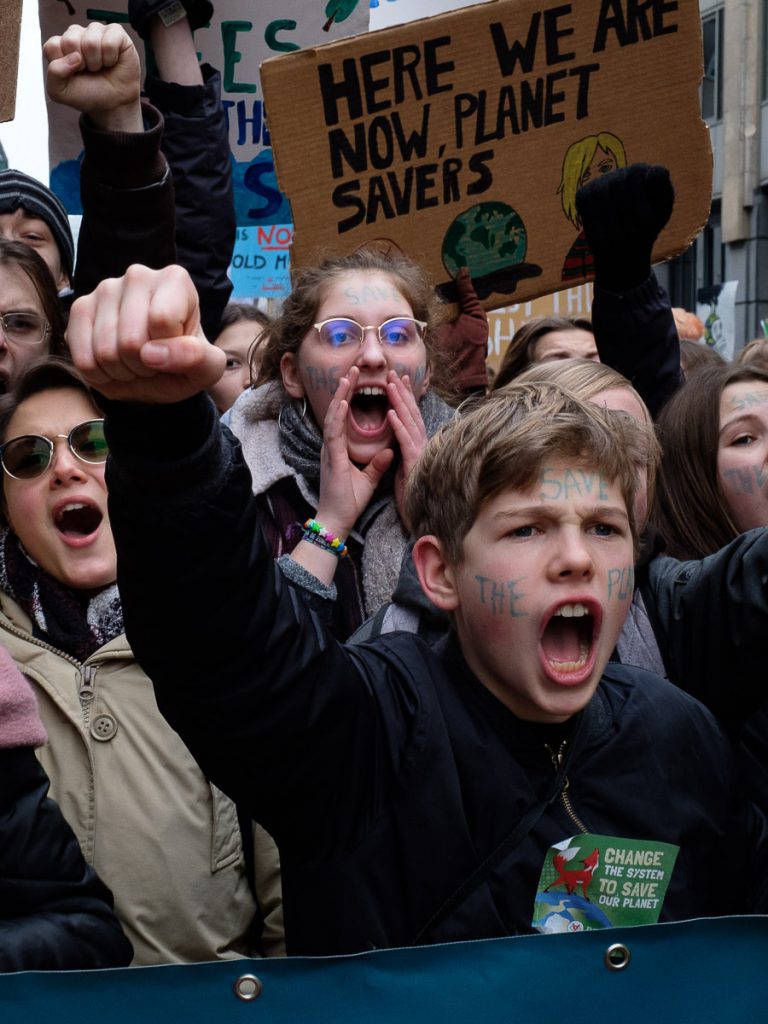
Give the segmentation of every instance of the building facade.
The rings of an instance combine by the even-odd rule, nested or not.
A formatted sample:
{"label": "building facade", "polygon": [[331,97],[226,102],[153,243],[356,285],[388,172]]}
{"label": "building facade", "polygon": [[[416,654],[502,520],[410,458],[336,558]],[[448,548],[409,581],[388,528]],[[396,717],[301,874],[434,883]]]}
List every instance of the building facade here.
{"label": "building facade", "polygon": [[702,115],[710,127],[714,160],[712,209],[707,225],[687,252],[657,269],[658,275],[668,289],[674,304],[695,312],[698,298],[706,291],[725,282],[737,282],[735,313],[735,351],[752,338],[764,335],[760,321],[768,319],[768,0],[700,0],[704,48],[704,75],[701,92]]}

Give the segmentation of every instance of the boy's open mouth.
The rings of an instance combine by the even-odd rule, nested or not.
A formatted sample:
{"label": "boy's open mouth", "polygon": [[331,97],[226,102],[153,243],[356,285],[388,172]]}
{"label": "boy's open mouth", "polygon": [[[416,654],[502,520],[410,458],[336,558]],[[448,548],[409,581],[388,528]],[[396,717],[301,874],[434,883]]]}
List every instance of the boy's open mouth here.
{"label": "boy's open mouth", "polygon": [[380,386],[365,386],[356,391],[350,402],[350,414],[355,426],[361,434],[378,433],[386,424],[387,413],[390,407],[385,388]]}
{"label": "boy's open mouth", "polygon": [[594,643],[599,627],[599,609],[583,602],[573,602],[559,605],[545,624],[540,641],[542,660],[548,675],[557,683],[572,684],[580,682],[590,674],[594,657]]}

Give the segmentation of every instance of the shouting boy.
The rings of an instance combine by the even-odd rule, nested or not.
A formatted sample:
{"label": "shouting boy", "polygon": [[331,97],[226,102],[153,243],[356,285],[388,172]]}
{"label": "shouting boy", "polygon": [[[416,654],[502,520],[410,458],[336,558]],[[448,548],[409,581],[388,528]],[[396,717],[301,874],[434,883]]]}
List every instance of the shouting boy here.
{"label": "shouting boy", "polygon": [[[635,535],[632,509],[635,480],[651,441],[636,422],[577,401],[553,385],[522,386],[460,418],[430,441],[409,482],[405,513],[416,538],[414,558],[424,592],[453,618],[452,634],[433,649],[413,634],[394,633],[357,648],[335,642],[273,561],[259,528],[248,471],[235,442],[202,392],[221,372],[221,354],[202,337],[194,288],[183,270],[135,268],[74,305],[69,338],[76,364],[106,399],[110,505],[127,631],[138,658],[155,684],[159,706],[211,779],[273,833],[281,853],[287,946],[290,954],[347,953],[371,948],[768,910],[768,837],[765,819],[741,798],[727,745],[709,712],[679,689],[635,668],[607,664],[631,598]],[[319,507],[292,559],[323,586],[330,586],[348,529],[389,465],[381,454],[362,469],[349,462],[343,434],[357,367],[342,378],[326,414]]]}

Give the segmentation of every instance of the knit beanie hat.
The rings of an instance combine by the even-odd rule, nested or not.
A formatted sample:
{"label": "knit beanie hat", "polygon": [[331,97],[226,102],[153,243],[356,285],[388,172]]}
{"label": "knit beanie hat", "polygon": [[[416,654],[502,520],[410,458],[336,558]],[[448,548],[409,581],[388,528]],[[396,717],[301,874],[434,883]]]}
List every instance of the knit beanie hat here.
{"label": "knit beanie hat", "polygon": [[0,213],[14,212],[20,207],[32,215],[40,218],[48,225],[58,246],[63,268],[71,279],[74,261],[74,244],[66,209],[58,197],[42,183],[18,170],[8,169],[0,172]]}

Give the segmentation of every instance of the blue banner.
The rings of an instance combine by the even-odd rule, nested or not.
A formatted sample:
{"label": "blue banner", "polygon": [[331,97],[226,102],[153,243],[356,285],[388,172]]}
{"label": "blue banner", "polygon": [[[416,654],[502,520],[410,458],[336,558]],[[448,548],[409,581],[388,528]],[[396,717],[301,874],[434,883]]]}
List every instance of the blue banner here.
{"label": "blue banner", "polygon": [[706,1021],[765,1021],[768,1002],[768,916],[703,920],[550,936],[531,936],[417,948],[387,950],[347,957],[223,961],[214,963],[77,972],[34,972],[0,975],[0,1021],[4,1024],[105,1024],[242,1024],[477,1024],[534,1024],[561,1019],[573,1024],[620,1021],[624,1024],[691,1024]]}

